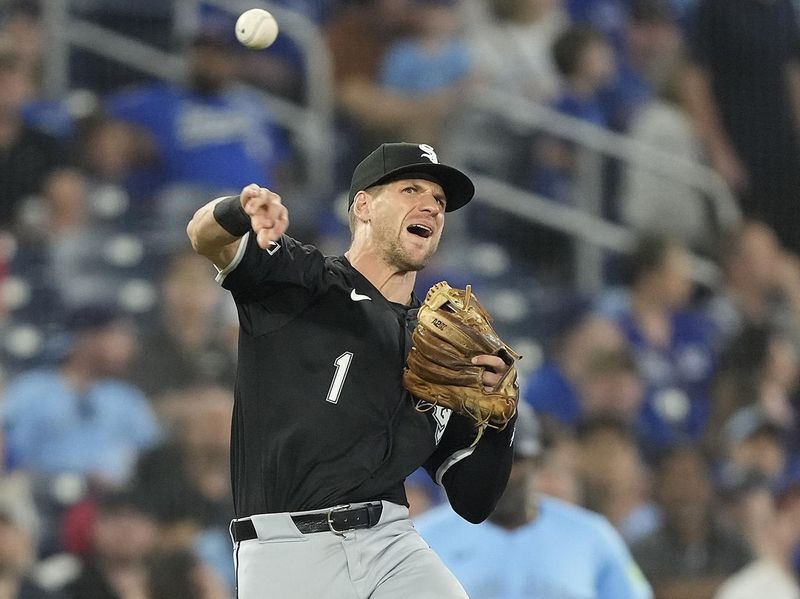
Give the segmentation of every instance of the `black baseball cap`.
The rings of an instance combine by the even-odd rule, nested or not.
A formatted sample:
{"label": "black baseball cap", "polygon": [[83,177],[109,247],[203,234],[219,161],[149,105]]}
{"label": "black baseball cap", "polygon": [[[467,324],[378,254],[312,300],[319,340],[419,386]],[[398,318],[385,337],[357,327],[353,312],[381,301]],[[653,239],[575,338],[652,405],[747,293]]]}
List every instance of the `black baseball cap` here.
{"label": "black baseball cap", "polygon": [[384,143],[362,160],[354,170],[350,187],[348,207],[351,206],[357,193],[372,186],[403,178],[417,178],[429,180],[441,185],[447,199],[446,212],[451,212],[465,205],[472,199],[475,189],[469,177],[454,167],[439,164],[435,150],[428,144],[398,143]]}

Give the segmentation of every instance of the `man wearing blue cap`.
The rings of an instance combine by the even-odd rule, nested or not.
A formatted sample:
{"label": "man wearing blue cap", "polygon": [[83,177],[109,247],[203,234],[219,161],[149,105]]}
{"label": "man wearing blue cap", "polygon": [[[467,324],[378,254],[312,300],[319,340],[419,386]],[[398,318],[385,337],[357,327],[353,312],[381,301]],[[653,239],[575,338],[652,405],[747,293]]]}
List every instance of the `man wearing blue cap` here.
{"label": "man wearing blue cap", "polygon": [[[434,149],[427,144],[386,143],[367,156],[354,170],[348,200],[353,243],[343,256],[330,257],[285,235],[289,216],[278,195],[255,184],[245,187],[239,196],[217,199],[198,210],[187,229],[195,251],[209,258],[219,270],[218,281],[234,295],[240,319],[239,359],[232,436],[233,494],[237,518],[232,524],[239,599],[278,598],[465,599],[465,591],[412,527],[402,480],[421,465],[444,488],[455,511],[469,521],[480,522],[490,514],[505,486],[511,466],[513,425],[502,431],[487,431],[476,445],[474,423],[441,407],[422,414],[401,379],[420,302],[412,292],[417,274],[436,251],[447,213],[463,206],[473,198],[474,186],[463,172],[440,163]],[[508,367],[498,356],[477,356],[475,363],[484,367],[483,384],[495,386]]]}

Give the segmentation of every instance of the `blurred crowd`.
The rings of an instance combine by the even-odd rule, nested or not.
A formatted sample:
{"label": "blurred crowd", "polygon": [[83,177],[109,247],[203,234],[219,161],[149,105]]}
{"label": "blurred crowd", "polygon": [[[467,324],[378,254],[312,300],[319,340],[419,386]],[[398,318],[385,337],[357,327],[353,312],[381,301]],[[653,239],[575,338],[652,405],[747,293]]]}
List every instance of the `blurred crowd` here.
{"label": "blurred crowd", "polygon": [[[605,255],[605,286],[589,295],[573,284],[573,240],[478,203],[463,222],[455,218],[436,262],[419,279],[418,295],[442,277],[459,286],[470,282],[497,316],[498,329],[525,353],[522,395],[554,439],[528,491],[589,509],[610,521],[660,599],[799,597],[800,545],[800,221],[800,28],[794,0],[276,0],[273,4],[301,13],[318,27],[332,60],[336,173],[326,194],[292,198],[314,165],[304,164],[297,129],[279,123],[263,100],[263,92],[301,107],[309,102],[303,49],[285,34],[267,51],[253,53],[235,44],[232,14],[193,2],[192,28],[175,26],[187,2],[92,0],[70,1],[70,14],[184,58],[181,78],[162,82],[85,48],[69,53],[66,91],[57,98],[45,93],[48,53],[42,1],[6,0],[0,4],[0,444],[0,599],[93,599],[230,598],[234,583],[228,523],[232,515],[228,454],[237,335],[236,313],[214,279],[214,269],[187,246],[185,223],[203,202],[255,182],[278,191],[301,214],[288,233],[335,253],[350,241],[341,198],[354,165],[381,141],[420,141],[456,153],[463,166],[563,205],[580,206],[582,150],[575,142],[525,127],[470,100],[487,88],[714,169],[732,192],[745,218],[733,228],[722,223],[706,193],[692,184],[606,158],[600,165],[601,217],[632,228],[640,239],[630,256]],[[416,473],[407,482],[412,511],[418,515],[445,501],[433,483]],[[719,282],[699,285],[693,279],[693,256],[700,254],[719,266]],[[507,500],[500,527],[523,518]]]}

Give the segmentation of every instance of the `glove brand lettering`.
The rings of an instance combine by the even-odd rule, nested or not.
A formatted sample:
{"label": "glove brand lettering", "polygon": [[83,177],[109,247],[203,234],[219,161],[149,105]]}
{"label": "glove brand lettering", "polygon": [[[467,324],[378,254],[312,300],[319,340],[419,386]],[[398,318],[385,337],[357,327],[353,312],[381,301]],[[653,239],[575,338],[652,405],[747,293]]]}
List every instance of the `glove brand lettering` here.
{"label": "glove brand lettering", "polygon": [[[470,284],[464,290],[452,288],[445,280],[431,287],[418,311],[418,322],[412,334],[412,345],[403,374],[404,385],[418,401],[416,408],[421,411],[431,410],[433,406],[449,409],[470,418],[475,422],[478,432],[473,445],[477,443],[486,426],[502,431],[515,415],[518,398],[517,375],[514,362],[521,357],[500,339],[489,323],[491,318],[472,293]],[[471,363],[471,357],[480,354],[507,357],[508,368],[491,390],[483,385],[484,368]]]}

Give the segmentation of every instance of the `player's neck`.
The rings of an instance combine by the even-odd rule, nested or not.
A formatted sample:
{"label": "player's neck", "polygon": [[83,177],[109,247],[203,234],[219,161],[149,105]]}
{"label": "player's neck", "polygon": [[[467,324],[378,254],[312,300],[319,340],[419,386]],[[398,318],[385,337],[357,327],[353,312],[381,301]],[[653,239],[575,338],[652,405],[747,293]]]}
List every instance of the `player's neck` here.
{"label": "player's neck", "polygon": [[353,246],[345,254],[351,265],[357,270],[389,301],[405,305],[409,304],[416,278],[416,271],[399,271],[373,252],[361,251]]}

